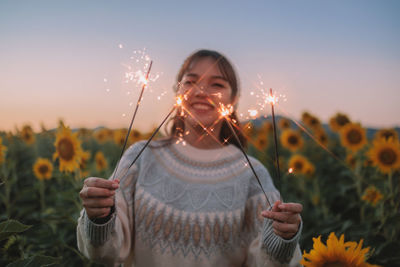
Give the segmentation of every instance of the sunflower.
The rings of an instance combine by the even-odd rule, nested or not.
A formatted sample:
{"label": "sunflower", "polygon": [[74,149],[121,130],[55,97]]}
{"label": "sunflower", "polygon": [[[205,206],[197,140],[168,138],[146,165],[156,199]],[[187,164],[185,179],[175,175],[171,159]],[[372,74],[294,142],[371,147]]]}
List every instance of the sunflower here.
{"label": "sunflower", "polygon": [[254,142],[254,146],[260,151],[264,151],[267,148],[268,144],[268,140],[267,136],[262,134],[258,134],[257,137]]}
{"label": "sunflower", "polygon": [[47,180],[51,178],[52,177],[53,167],[52,162],[51,164],[50,160],[43,158],[38,158],[33,166],[34,175],[35,175],[37,179],[42,180]]}
{"label": "sunflower", "polygon": [[350,123],[349,123],[342,127],[340,131],[340,136],[342,145],[347,148],[355,152],[359,150],[367,143],[366,132],[364,128],[362,128],[360,124]]}
{"label": "sunflower", "polygon": [[306,126],[307,126],[313,130],[313,131],[317,131],[318,129],[322,128],[322,125],[319,119],[315,116],[310,114],[311,113],[305,112],[302,115],[302,120]]}
{"label": "sunflower", "polygon": [[333,131],[339,132],[342,127],[351,122],[350,121],[350,120],[346,114],[341,113],[337,113],[332,117],[330,118],[329,123],[330,126]]}
{"label": "sunflower", "polygon": [[125,142],[127,131],[127,129],[118,129],[120,130],[115,130],[113,133],[113,138],[115,143],[120,146],[124,146],[123,145]]}
{"label": "sunflower", "polygon": [[309,112],[306,111],[302,113],[302,120],[305,124],[312,116]]}
{"label": "sunflower", "polygon": [[81,161],[79,166],[80,170],[85,170],[87,166],[87,163],[91,156],[90,152],[88,151],[82,151],[81,157]]}
{"label": "sunflower", "polygon": [[2,144],[2,137],[0,137],[0,164],[4,161],[5,157],[5,154],[7,150],[7,147]]}
{"label": "sunflower", "polygon": [[254,135],[255,131],[254,126],[251,122],[246,123],[242,128],[242,131],[244,135],[246,138],[250,138]]}
{"label": "sunflower", "polygon": [[303,140],[299,132],[295,131],[291,129],[287,129],[283,131],[280,137],[280,140],[283,146],[293,152],[298,150],[298,149],[302,148],[303,144]]}
{"label": "sunflower", "polygon": [[395,140],[398,140],[398,134],[396,130],[392,128],[393,129],[382,129],[376,132],[375,135],[375,139],[379,139],[382,138],[386,139],[386,140],[391,138]]}
{"label": "sunflower", "polygon": [[354,267],[375,266],[377,265],[371,265],[366,262],[366,256],[370,249],[370,247],[362,248],[363,242],[362,238],[359,243],[355,242],[344,242],[344,235],[342,234],[339,240],[336,236],[335,233],[331,232],[325,245],[321,240],[321,235],[317,238],[313,238],[313,249],[308,253],[304,251],[302,260],[299,262],[306,267],[334,267],[338,266],[345,267]]}
{"label": "sunflower", "polygon": [[100,143],[102,144],[109,140],[112,135],[112,131],[108,129],[104,128],[97,130],[94,134],[95,139]]}
{"label": "sunflower", "polygon": [[282,129],[286,129],[290,128],[291,124],[291,123],[288,119],[284,118],[281,118],[278,123],[278,127],[280,127]]}
{"label": "sunflower", "polygon": [[129,141],[132,145],[133,144],[147,137],[148,136],[143,136],[140,132],[136,130],[132,130],[129,135]]}
{"label": "sunflower", "polygon": [[292,172],[297,173],[306,174],[306,171],[310,163],[304,156],[296,154],[297,155],[293,155],[289,160],[288,166],[290,170],[291,168],[292,170]]}
{"label": "sunflower", "polygon": [[307,160],[307,164],[305,166],[304,170],[304,174],[309,175],[307,176],[312,176],[315,172],[315,167],[312,163]]}
{"label": "sunflower", "polygon": [[33,144],[35,142],[35,138],[34,133],[30,125],[24,125],[20,133],[21,138],[29,145]]}
{"label": "sunflower", "polygon": [[368,155],[373,165],[378,167],[382,173],[388,173],[393,170],[400,168],[400,145],[398,140],[388,139],[389,140],[382,139],[374,140],[372,148],[368,151]]}
{"label": "sunflower", "polygon": [[92,134],[92,130],[85,128],[79,128],[78,131],[78,137],[83,138],[91,137],[89,136]]}
{"label": "sunflower", "polygon": [[104,156],[104,154],[100,151],[98,151],[95,156],[96,168],[99,171],[101,171],[107,168],[107,161]]}
{"label": "sunflower", "polygon": [[326,133],[323,128],[321,128],[315,131],[315,136],[318,141],[323,145],[326,146],[328,143],[328,137]]}
{"label": "sunflower", "polygon": [[317,117],[312,116],[309,120],[309,127],[315,131],[323,127],[322,126],[322,125],[320,121]]}
{"label": "sunflower", "polygon": [[383,196],[378,189],[374,186],[369,186],[364,192],[362,199],[363,200],[371,205],[375,207],[379,201],[383,198]]}
{"label": "sunflower", "polygon": [[273,132],[273,126],[271,122],[269,121],[265,121],[261,126],[258,131],[258,134],[264,134],[266,135]]}
{"label": "sunflower", "polygon": [[56,137],[55,145],[56,151],[53,155],[53,161],[57,158],[59,159],[60,165],[59,167],[60,171],[68,171],[72,172],[76,169],[78,169],[81,162],[82,156],[82,150],[80,144],[80,142],[77,137],[77,133],[72,134],[71,130],[67,127],[61,126],[58,130]]}

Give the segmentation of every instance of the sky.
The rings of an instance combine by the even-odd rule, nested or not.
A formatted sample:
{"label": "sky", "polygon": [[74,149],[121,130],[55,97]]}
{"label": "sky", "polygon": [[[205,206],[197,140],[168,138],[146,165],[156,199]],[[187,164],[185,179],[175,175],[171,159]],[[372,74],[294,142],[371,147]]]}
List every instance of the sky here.
{"label": "sky", "polygon": [[102,1],[2,1],[0,3],[0,131],[9,131],[28,123],[37,131],[42,123],[47,128],[56,127],[60,118],[72,128],[105,126],[112,128],[128,127],[139,92],[138,86],[124,82],[124,76],[134,51],[144,50],[153,61],[152,75],[161,75],[146,90],[133,127],[146,132],[160,123],[174,103],[173,87],[176,75],[184,59],[194,51],[205,48],[219,51],[228,57],[234,65],[240,79],[241,93],[239,111],[245,119],[249,109],[254,109],[258,100],[255,96],[263,89],[273,88],[275,92],[286,95],[286,101],[279,101],[277,113],[299,121],[302,111],[308,111],[326,122],[337,112],[347,113],[351,120],[368,127],[400,127],[400,1],[388,0],[288,1]]}

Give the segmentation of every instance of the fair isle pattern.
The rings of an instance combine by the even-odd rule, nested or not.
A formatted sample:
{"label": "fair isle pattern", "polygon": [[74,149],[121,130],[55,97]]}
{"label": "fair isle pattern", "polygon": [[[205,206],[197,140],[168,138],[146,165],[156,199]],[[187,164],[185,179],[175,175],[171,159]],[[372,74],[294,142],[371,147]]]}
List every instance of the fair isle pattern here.
{"label": "fair isle pattern", "polygon": [[229,251],[238,246],[244,247],[248,246],[249,242],[257,236],[261,230],[263,219],[260,214],[263,208],[263,195],[258,195],[249,199],[244,209],[240,209],[222,212],[187,212],[175,209],[174,207],[162,203],[141,188],[136,192],[135,203],[135,224],[137,236],[141,242],[153,250],[157,251],[162,254],[167,253],[174,255],[178,253],[185,257],[189,256],[197,259],[201,255],[205,255],[209,258],[214,253],[218,254]]}

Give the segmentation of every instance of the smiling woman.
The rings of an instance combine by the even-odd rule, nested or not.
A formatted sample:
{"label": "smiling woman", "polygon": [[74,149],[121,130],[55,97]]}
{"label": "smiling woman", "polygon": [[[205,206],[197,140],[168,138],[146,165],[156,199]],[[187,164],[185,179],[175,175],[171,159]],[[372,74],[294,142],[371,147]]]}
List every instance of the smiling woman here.
{"label": "smiling woman", "polygon": [[[88,257],[111,266],[122,263],[126,266],[279,266],[285,265],[298,266],[301,256],[298,242],[302,227],[300,215],[303,205],[296,203],[281,203],[279,195],[266,168],[256,159],[249,157],[255,173],[263,180],[258,184],[253,173],[244,161],[238,142],[245,142],[234,109],[238,96],[238,83],[232,66],[227,59],[216,51],[201,50],[187,58],[177,76],[176,92],[183,100],[173,120],[170,137],[166,139],[155,141],[141,154],[141,158],[129,169],[130,163],[144,146],[144,142],[137,142],[129,148],[121,159],[115,181],[94,177],[87,178],[80,193],[84,205],[78,225],[78,248]],[[232,121],[240,141],[234,138],[227,121]],[[220,106],[232,106],[232,111],[222,116]],[[271,199],[274,206],[269,205]]]}

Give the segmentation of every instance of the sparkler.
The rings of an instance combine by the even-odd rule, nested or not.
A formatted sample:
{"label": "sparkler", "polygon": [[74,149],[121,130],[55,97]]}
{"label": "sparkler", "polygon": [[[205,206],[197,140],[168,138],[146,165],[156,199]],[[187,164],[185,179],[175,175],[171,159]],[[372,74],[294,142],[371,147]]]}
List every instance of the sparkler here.
{"label": "sparkler", "polygon": [[279,191],[281,190],[281,182],[280,169],[279,160],[278,145],[277,141],[276,124],[274,110],[274,106],[277,102],[277,98],[273,95],[272,88],[270,88],[269,96],[267,100],[268,100],[271,105],[272,116],[273,124],[274,141],[275,149],[275,158],[277,170],[278,183]]}
{"label": "sparkler", "polygon": [[114,174],[112,178],[113,181],[115,179],[115,175],[117,172],[119,166],[120,160],[126,147],[126,146],[133,123],[137,113],[137,111],[141,102],[144,90],[146,88],[149,76],[150,71],[152,66],[153,61],[150,61],[150,64],[147,72],[145,77],[142,77],[141,82],[142,80],[142,88],[139,96],[137,102],[134,113],[133,114],[128,131],[126,135],[123,147],[120,154]]}
{"label": "sparkler", "polygon": [[257,180],[259,185],[263,192],[265,196],[270,208],[272,208],[271,204],[264,189],[263,188],[260,180],[256,172],[241,143],[239,138],[236,133],[228,117],[233,111],[233,106],[229,105],[225,107],[224,105],[220,103],[220,107],[219,111],[221,115],[226,121],[234,137],[239,145],[239,147],[241,151],[245,157],[254,175]]}

